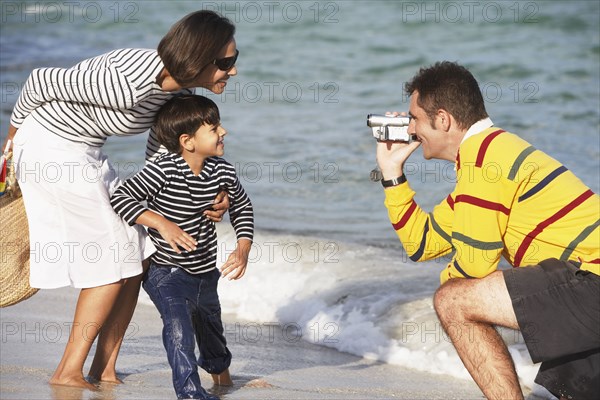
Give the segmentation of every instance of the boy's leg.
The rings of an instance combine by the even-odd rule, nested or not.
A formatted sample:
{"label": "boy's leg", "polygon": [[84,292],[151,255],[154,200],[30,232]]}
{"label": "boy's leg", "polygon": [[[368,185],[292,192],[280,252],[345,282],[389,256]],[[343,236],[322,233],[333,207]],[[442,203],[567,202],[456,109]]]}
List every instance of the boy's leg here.
{"label": "boy's leg", "polygon": [[213,399],[201,386],[195,353],[194,330],[188,305],[188,299],[193,298],[196,291],[193,280],[181,269],[172,270],[168,267],[159,267],[151,265],[143,287],[157,307],[163,320],[163,342],[172,371],[173,384],[178,398]]}
{"label": "boy's leg", "polygon": [[229,370],[230,369],[227,369],[219,374],[211,374],[213,381],[214,384],[220,386],[233,386],[233,382],[230,375]]}
{"label": "boy's leg", "polygon": [[201,279],[198,294],[195,311],[193,315],[194,326],[196,334],[196,338],[200,351],[200,357],[199,366],[212,375],[214,383],[223,386],[229,386],[233,384],[228,370],[232,356],[227,346],[224,330],[221,318],[221,309],[217,291],[217,287],[220,275],[217,269],[201,275]]}

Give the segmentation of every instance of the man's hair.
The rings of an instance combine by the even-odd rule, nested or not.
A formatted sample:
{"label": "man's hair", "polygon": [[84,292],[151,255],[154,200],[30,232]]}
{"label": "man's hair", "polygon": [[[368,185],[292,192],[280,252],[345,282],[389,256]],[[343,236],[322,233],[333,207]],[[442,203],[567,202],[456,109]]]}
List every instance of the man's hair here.
{"label": "man's hair", "polygon": [[165,103],[160,109],[156,116],[154,128],[159,142],[171,152],[181,154],[182,150],[179,141],[179,137],[183,134],[187,134],[193,136],[198,129],[204,124],[217,125],[220,123],[220,115],[217,105],[211,100],[203,96],[197,95],[181,95],[174,97]]}
{"label": "man's hair", "polygon": [[405,91],[410,97],[416,90],[419,94],[417,104],[424,109],[432,124],[438,109],[444,109],[452,115],[461,129],[467,129],[476,122],[488,116],[481,91],[475,78],[465,67],[453,62],[444,61],[427,68],[421,68],[411,81],[406,84]]}
{"label": "man's hair", "polygon": [[158,45],[157,51],[166,69],[177,83],[184,88],[189,88],[198,83],[197,79],[204,68],[216,59],[223,48],[233,39],[235,32],[235,27],[230,20],[212,11],[202,10],[189,14],[174,24]]}

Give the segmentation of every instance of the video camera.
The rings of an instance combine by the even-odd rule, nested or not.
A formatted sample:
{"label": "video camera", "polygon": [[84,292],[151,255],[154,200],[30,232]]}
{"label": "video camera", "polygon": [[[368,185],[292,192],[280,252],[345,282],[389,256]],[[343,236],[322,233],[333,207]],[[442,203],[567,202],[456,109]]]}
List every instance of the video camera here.
{"label": "video camera", "polygon": [[380,141],[392,141],[405,142],[409,143],[417,139],[416,135],[410,135],[408,132],[408,126],[410,122],[410,117],[404,116],[396,116],[398,117],[375,114],[369,114],[367,117],[367,126],[372,127],[373,136]]}

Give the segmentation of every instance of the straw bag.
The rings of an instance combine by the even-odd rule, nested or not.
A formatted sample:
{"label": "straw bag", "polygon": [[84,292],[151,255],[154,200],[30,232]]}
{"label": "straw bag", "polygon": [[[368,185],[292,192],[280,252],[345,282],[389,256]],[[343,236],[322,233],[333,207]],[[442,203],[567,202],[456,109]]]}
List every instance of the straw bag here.
{"label": "straw bag", "polygon": [[14,166],[9,155],[7,164],[6,191],[0,198],[0,278],[0,307],[10,306],[26,299],[35,294],[38,290],[29,286],[29,259],[30,255],[28,222],[20,189],[14,175]]}

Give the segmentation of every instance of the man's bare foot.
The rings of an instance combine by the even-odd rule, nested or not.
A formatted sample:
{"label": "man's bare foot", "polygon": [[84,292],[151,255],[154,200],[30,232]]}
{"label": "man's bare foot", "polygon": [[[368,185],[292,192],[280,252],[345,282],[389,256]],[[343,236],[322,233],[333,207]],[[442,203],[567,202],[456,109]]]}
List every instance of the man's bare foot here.
{"label": "man's bare foot", "polygon": [[50,380],[49,384],[57,386],[62,386],[75,387],[82,388],[94,391],[98,390],[97,386],[87,381],[82,377],[75,377],[65,378],[53,376]]}
{"label": "man's bare foot", "polygon": [[226,370],[219,374],[211,374],[214,384],[220,386],[233,386],[233,383],[228,369],[226,369]]}

